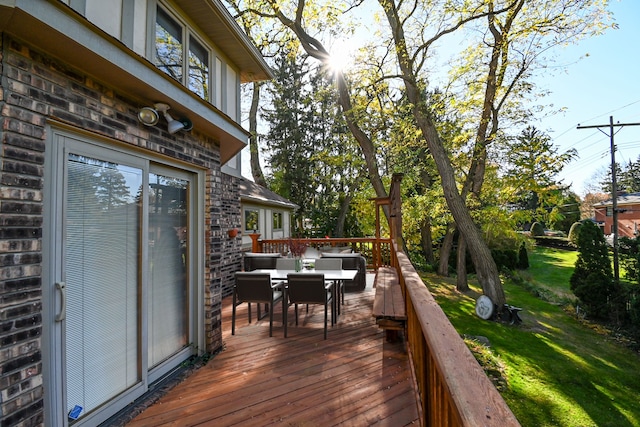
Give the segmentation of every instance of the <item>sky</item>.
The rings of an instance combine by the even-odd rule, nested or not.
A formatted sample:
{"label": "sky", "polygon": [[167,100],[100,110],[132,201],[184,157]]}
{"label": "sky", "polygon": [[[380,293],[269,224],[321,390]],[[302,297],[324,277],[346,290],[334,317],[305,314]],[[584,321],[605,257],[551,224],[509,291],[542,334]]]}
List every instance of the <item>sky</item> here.
{"label": "sky", "polygon": [[[610,8],[620,29],[607,31],[604,35],[582,41],[577,45],[564,49],[560,53],[565,63],[570,64],[565,72],[550,80],[545,87],[552,92],[547,99],[557,108],[563,108],[564,112],[541,120],[535,124],[540,130],[545,130],[560,153],[572,148],[578,150],[578,158],[567,165],[559,177],[564,184],[571,184],[573,191],[582,197],[596,174],[611,166],[611,161],[609,121],[612,116],[614,124],[640,124],[640,0],[613,0]],[[640,153],[640,126],[614,127],[615,161],[623,165],[638,160]],[[576,129],[580,126],[606,125],[601,131],[597,129]]]}
{"label": "sky", "polygon": [[[640,123],[640,0],[612,0],[609,5],[619,29],[609,29],[603,35],[583,40],[576,45],[558,49],[556,60],[560,70],[551,78],[546,76],[536,81],[540,88],[550,92],[543,103],[552,105],[553,110],[563,111],[530,123],[548,134],[560,154],[572,148],[578,151],[578,157],[567,165],[557,178],[580,196],[584,196],[590,183],[597,181],[611,164],[609,121],[612,115],[615,124]],[[640,157],[640,126],[626,126],[614,128],[615,153],[616,161],[623,165]],[[246,148],[243,153],[242,175],[250,178],[249,152]],[[576,129],[580,126],[606,125],[602,129]]]}

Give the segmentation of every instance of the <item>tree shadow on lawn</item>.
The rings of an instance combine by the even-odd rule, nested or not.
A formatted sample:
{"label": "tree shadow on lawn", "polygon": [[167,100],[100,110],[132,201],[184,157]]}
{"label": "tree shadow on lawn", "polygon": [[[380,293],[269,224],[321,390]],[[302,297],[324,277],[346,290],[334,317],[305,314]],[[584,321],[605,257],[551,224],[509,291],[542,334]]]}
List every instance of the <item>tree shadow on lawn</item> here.
{"label": "tree shadow on lawn", "polygon": [[586,328],[562,311],[561,307],[540,301],[518,286],[504,286],[509,298],[520,303],[525,308],[521,316],[524,322],[518,326],[511,326],[505,323],[481,320],[475,314],[475,301],[481,294],[478,287],[472,286],[471,292],[463,294],[455,290],[455,281],[449,278],[429,277],[424,279],[432,293],[460,334],[471,336],[484,336],[489,339],[492,349],[506,364],[508,386],[503,395],[523,426],[629,426],[640,425],[640,412],[636,400],[640,390],[640,359],[633,353],[607,342],[605,338]]}
{"label": "tree shadow on lawn", "polygon": [[[536,341],[528,340],[528,344],[519,348],[497,349],[503,359],[511,368],[507,370],[507,379],[508,387],[504,395],[510,406],[519,419],[526,419],[526,425],[539,426],[609,426],[614,427],[637,426],[640,422],[636,399],[638,390],[631,390],[629,380],[625,385],[611,378],[621,375],[619,367],[612,367],[601,358],[590,352],[598,350],[579,347],[568,349],[559,345],[548,336],[554,332],[535,333]],[[614,374],[617,369],[617,375],[607,376],[606,371]]]}

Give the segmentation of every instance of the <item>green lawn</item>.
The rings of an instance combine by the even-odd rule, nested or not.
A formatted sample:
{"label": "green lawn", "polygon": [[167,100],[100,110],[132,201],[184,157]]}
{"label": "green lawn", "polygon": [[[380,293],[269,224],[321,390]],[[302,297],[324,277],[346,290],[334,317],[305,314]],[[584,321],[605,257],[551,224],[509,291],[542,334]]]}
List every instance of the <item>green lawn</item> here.
{"label": "green lawn", "polygon": [[[538,247],[530,256],[530,269],[525,273],[527,285],[518,285],[508,282],[504,285],[509,303],[523,308],[522,314],[523,324],[516,326],[479,319],[475,314],[475,299],[481,294],[479,288],[472,285],[472,292],[465,294],[455,293],[455,281],[432,275],[424,275],[426,283],[458,331],[463,335],[487,337],[491,343],[490,352],[502,367],[507,386],[500,387],[502,395],[523,426],[565,426],[569,427],[604,426],[640,426],[640,356],[617,343],[612,338],[584,325],[564,310],[558,302],[573,299],[568,282],[577,253]],[[544,295],[543,299],[533,295]]]}

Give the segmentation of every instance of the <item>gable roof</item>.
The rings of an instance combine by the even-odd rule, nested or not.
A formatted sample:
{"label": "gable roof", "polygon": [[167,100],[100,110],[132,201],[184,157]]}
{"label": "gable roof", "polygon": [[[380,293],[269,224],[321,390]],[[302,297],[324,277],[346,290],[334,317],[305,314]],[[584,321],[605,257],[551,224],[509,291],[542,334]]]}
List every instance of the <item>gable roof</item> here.
{"label": "gable roof", "polygon": [[[617,202],[618,205],[629,205],[640,204],[640,193],[636,192],[637,193],[622,193],[618,195]],[[612,206],[613,204],[612,198],[608,200],[594,204],[593,207],[599,207]]]}
{"label": "gable roof", "polygon": [[256,183],[245,178],[238,178],[239,182],[240,196],[242,201],[246,201],[266,205],[275,206],[294,210],[298,208],[299,206],[285,198],[266,188],[257,184]]}

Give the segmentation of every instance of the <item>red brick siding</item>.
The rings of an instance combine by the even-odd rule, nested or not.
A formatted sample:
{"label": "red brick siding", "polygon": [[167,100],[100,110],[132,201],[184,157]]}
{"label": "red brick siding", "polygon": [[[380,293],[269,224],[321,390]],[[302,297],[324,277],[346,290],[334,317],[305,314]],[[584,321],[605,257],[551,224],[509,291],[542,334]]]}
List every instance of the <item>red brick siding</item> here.
{"label": "red brick siding", "polygon": [[[634,238],[636,230],[640,231],[640,204],[634,204],[632,205],[618,205],[618,225],[619,237],[627,237]],[[607,207],[597,207],[595,210],[595,219],[598,224],[604,224],[603,231],[605,235],[612,234],[613,216],[606,216]]]}

